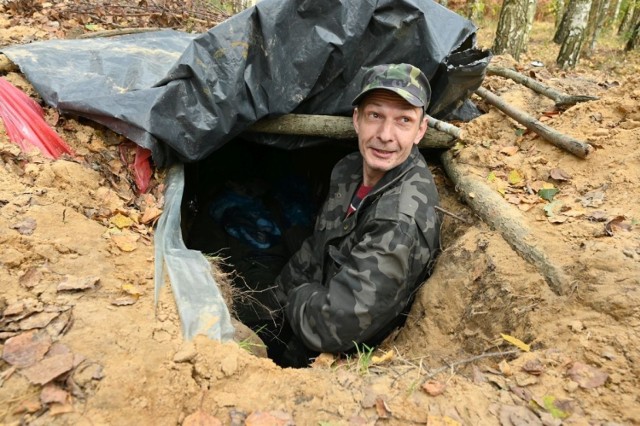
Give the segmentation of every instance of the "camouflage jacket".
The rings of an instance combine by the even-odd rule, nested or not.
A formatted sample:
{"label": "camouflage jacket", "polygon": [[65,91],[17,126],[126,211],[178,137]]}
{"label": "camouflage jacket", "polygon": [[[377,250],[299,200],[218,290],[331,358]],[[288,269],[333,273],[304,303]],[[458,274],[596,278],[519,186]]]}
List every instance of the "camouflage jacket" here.
{"label": "camouflage jacket", "polygon": [[352,196],[362,180],[362,158],[359,152],[351,154],[341,160],[333,169],[328,197],[316,221],[314,233],[284,267],[276,282],[287,298],[285,312],[295,334],[312,350],[322,352],[345,352],[354,348],[354,343],[377,344],[393,328],[388,326],[394,322],[410,302],[417,287],[426,279],[439,248],[439,222],[434,208],[438,203],[438,194],[431,174],[422,156],[415,145],[407,160],[387,173],[362,201],[357,211],[345,218]]}

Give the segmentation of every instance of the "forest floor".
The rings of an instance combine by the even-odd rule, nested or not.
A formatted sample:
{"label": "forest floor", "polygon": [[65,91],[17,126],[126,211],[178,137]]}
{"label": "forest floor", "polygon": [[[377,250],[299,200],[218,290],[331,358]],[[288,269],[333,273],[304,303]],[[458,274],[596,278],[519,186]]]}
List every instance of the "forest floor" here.
{"label": "forest floor", "polygon": [[[581,160],[530,133],[495,109],[475,99],[487,113],[463,126],[466,142],[456,147],[454,160],[465,172],[499,192],[536,236],[534,242],[570,281],[562,295],[549,286],[540,269],[521,258],[496,229],[489,227],[462,201],[459,193],[443,171],[438,158],[430,158],[444,207],[470,223],[445,216],[443,228],[443,249],[432,277],[421,289],[404,328],[373,353],[341,360],[321,356],[309,369],[282,369],[269,359],[251,355],[246,344],[222,343],[199,337],[192,342],[183,341],[173,296],[169,290],[162,292],[156,313],[153,298],[153,219],[163,203],[161,174],[156,174],[149,195],[136,195],[113,133],[79,118],[63,117],[46,107],[47,118],[76,153],[75,157],[54,161],[18,151],[0,124],[0,338],[0,424],[149,425],[239,424],[260,425],[420,424],[437,425],[611,425],[640,423],[640,150],[640,54],[624,53],[615,39],[597,44],[591,57],[582,59],[576,70],[560,71],[553,65],[559,48],[551,42],[552,25],[536,22],[527,53],[517,63],[507,57],[496,57],[494,63],[513,66],[543,83],[572,94],[589,94],[600,98],[556,112],[552,101],[502,77],[488,77],[483,86],[559,131],[592,144],[596,150]],[[0,45],[64,36],[81,25],[70,19],[56,26],[46,18],[10,18],[0,13]],[[2,76],[37,99],[37,93],[16,69]],[[479,46],[490,48],[494,27],[480,27]],[[550,202],[535,195],[544,186],[558,191]],[[518,338],[512,345],[502,335]]]}

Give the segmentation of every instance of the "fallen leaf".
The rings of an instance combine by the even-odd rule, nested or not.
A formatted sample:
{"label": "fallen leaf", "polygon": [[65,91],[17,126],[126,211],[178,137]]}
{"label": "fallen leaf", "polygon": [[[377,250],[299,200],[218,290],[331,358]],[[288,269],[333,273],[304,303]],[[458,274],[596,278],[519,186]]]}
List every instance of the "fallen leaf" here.
{"label": "fallen leaf", "polygon": [[532,395],[531,392],[523,387],[518,386],[514,385],[510,385],[509,390],[521,399],[526,402],[528,402],[532,399]]}
{"label": "fallen leaf", "polygon": [[498,365],[500,371],[505,377],[509,377],[513,375],[513,371],[511,367],[507,361],[503,359]]}
{"label": "fallen leaf", "polygon": [[111,305],[118,306],[127,306],[135,304],[137,300],[138,299],[133,297],[127,296],[123,296],[125,297],[120,297],[111,301]]}
{"label": "fallen leaf", "polygon": [[522,367],[523,371],[524,371],[530,374],[536,375],[540,375],[545,371],[545,367],[539,359],[538,360],[537,358],[526,361]]}
{"label": "fallen leaf", "polygon": [[517,373],[514,377],[515,381],[518,386],[523,388],[527,386],[533,385],[538,383],[538,381],[537,377],[528,374],[522,373]]}
{"label": "fallen leaf", "polygon": [[509,173],[508,178],[508,182],[512,185],[516,185],[522,182],[523,179],[519,171],[515,170],[511,170]]}
{"label": "fallen leaf", "polygon": [[18,301],[14,303],[13,303],[6,307],[3,313],[4,317],[18,315],[25,311],[25,305],[24,301]]}
{"label": "fallen leaf", "polygon": [[434,380],[428,380],[422,385],[422,389],[430,396],[437,396],[443,393],[446,389],[446,384],[442,382]]}
{"label": "fallen leaf", "polygon": [[57,289],[58,292],[63,291],[77,291],[82,290],[93,289],[96,285],[99,282],[100,278],[96,276],[81,277],[77,277],[70,275],[66,275],[63,281],[58,284]]}
{"label": "fallen leaf", "polygon": [[386,419],[390,418],[391,414],[391,412],[384,398],[379,396],[376,400],[375,405],[377,414],[379,418]]}
{"label": "fallen leaf", "polygon": [[50,323],[61,314],[58,312],[42,312],[31,315],[21,321],[20,321],[19,325],[22,330],[28,330],[47,327],[46,326]]}
{"label": "fallen leaf", "polygon": [[73,323],[72,310],[67,310],[69,311],[63,312],[48,325],[44,330],[50,335],[52,340],[56,340],[65,333],[70,327]]}
{"label": "fallen leaf", "polygon": [[526,352],[530,352],[530,345],[529,345],[525,343],[521,340],[515,337],[505,334],[501,333],[501,337],[506,341],[511,344]]}
{"label": "fallen leaf", "polygon": [[496,179],[496,175],[494,171],[491,171],[487,176],[487,178],[486,178],[488,182],[494,182]]}
{"label": "fallen leaf", "polygon": [[519,149],[518,146],[510,146],[508,147],[502,148],[500,151],[500,153],[510,156],[512,156],[517,153]]}
{"label": "fallen leaf", "polygon": [[555,180],[562,181],[567,181],[571,179],[571,176],[568,174],[563,170],[558,168],[554,168],[549,171],[549,177]]}
{"label": "fallen leaf", "polygon": [[624,216],[617,216],[610,220],[605,226],[605,230],[608,236],[613,236],[615,232],[620,231],[631,231],[632,225],[623,221],[627,218]]}
{"label": "fallen leaf", "polygon": [[221,426],[222,422],[218,419],[214,417],[199,409],[185,418],[181,426]]}
{"label": "fallen leaf", "polygon": [[130,218],[120,213],[117,213],[116,215],[110,218],[110,223],[120,229],[128,228],[134,224],[134,221]]}
{"label": "fallen leaf", "polygon": [[41,331],[29,331],[10,338],[5,341],[2,358],[8,363],[19,368],[28,367],[41,360],[50,348],[52,343],[49,335]]}
{"label": "fallen leaf", "polygon": [[608,374],[599,369],[580,362],[574,362],[571,368],[566,372],[570,379],[577,383],[581,387],[585,389],[592,389],[603,385],[608,379]]}
{"label": "fallen leaf", "polygon": [[389,361],[393,359],[395,354],[394,350],[392,349],[384,353],[383,355],[379,356],[372,356],[371,360],[372,364],[381,364]]}
{"label": "fallen leaf", "polygon": [[37,397],[32,397],[22,401],[14,411],[15,414],[24,413],[34,413],[42,409],[42,405]]}
{"label": "fallen leaf", "polygon": [[145,293],[144,292],[139,286],[132,284],[123,284],[121,287],[122,290],[129,295],[134,297],[138,298]]}
{"label": "fallen leaf", "polygon": [[27,218],[22,221],[10,226],[11,229],[17,230],[20,234],[25,235],[32,235],[37,225],[35,219],[31,218]]}
{"label": "fallen leaf", "polygon": [[71,353],[56,355],[45,358],[31,366],[20,371],[31,383],[43,385],[51,381],[57,377],[73,369],[74,355]]}
{"label": "fallen leaf", "polygon": [[547,201],[553,201],[554,196],[560,191],[556,188],[543,188],[538,191],[538,196],[543,199]]}
{"label": "fallen leaf", "polygon": [[44,386],[40,394],[40,400],[44,405],[54,403],[64,404],[69,401],[69,393],[53,383],[49,383]]}
{"label": "fallen leaf", "polygon": [[134,251],[137,247],[137,241],[139,238],[139,236],[131,233],[127,234],[123,234],[113,235],[111,237],[112,240],[119,249],[124,252],[130,252]]}
{"label": "fallen leaf", "polygon": [[143,214],[141,219],[141,223],[146,224],[147,224],[153,221],[157,218],[162,214],[162,210],[154,206],[151,206],[146,209],[145,210]]}
{"label": "fallen leaf", "polygon": [[62,414],[70,413],[74,411],[73,406],[72,404],[68,403],[63,404],[53,403],[49,408],[49,415],[54,416]]}
{"label": "fallen leaf", "polygon": [[259,411],[255,411],[248,416],[245,422],[245,426],[294,426],[295,424],[290,414],[280,411],[263,412]]}

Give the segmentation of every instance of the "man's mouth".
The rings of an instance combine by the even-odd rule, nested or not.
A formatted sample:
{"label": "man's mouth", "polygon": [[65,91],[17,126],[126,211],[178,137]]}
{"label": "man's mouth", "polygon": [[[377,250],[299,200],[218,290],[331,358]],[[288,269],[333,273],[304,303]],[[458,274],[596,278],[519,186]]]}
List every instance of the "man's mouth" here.
{"label": "man's mouth", "polygon": [[376,157],[383,158],[388,158],[392,156],[393,155],[393,151],[388,151],[371,147],[371,149],[373,153]]}

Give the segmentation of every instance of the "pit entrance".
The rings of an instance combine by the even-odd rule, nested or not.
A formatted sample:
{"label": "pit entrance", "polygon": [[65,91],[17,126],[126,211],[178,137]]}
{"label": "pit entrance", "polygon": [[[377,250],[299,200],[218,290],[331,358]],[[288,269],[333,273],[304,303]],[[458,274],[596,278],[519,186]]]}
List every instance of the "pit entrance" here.
{"label": "pit entrance", "polygon": [[281,315],[274,311],[273,284],[281,269],[307,236],[311,234],[316,214],[327,194],[331,170],[338,160],[357,149],[357,142],[331,142],[311,147],[288,150],[239,139],[228,143],[204,160],[185,165],[185,186],[182,207],[182,223],[184,239],[188,248],[198,250],[207,256],[214,256],[225,260],[217,264],[232,278],[234,302],[229,308],[236,318],[257,333],[267,347],[268,356],[281,366],[297,366],[302,362],[300,348],[287,347],[291,331],[282,325]]}

